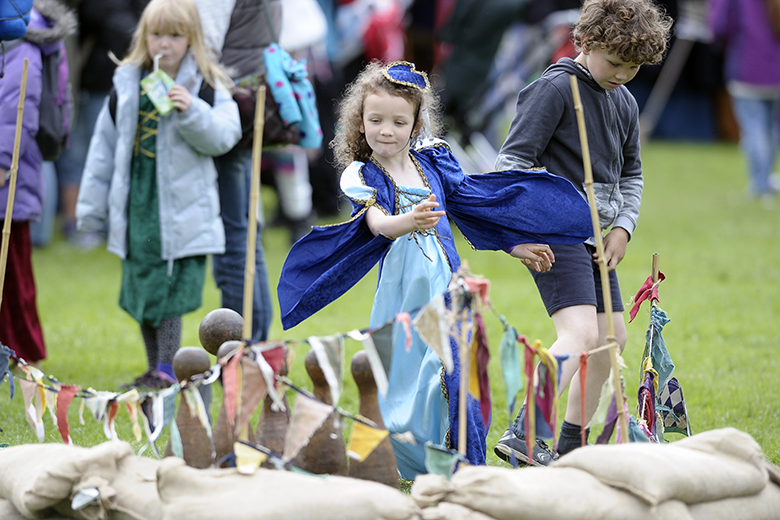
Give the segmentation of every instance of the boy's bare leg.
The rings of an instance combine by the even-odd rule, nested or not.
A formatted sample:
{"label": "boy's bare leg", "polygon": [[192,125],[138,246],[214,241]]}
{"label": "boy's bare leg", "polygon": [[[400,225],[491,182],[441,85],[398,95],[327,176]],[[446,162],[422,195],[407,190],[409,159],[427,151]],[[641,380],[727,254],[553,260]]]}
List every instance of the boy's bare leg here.
{"label": "boy's bare leg", "polygon": [[[588,423],[597,409],[602,386],[609,376],[610,368],[609,351],[602,351],[588,358],[586,389],[586,406],[584,419],[582,414],[581,394],[579,372],[574,375],[569,386],[568,398],[565,421],[578,426]],[[622,312],[614,312],[613,317],[616,340],[622,354],[626,341],[626,328]],[[607,339],[606,315],[598,312],[599,333],[597,347],[606,345]],[[565,388],[562,381],[561,389]]]}

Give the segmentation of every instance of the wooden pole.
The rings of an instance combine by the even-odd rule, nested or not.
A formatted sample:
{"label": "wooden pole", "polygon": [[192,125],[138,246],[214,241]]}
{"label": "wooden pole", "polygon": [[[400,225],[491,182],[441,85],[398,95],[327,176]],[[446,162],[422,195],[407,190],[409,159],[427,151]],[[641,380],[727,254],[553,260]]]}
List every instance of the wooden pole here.
{"label": "wooden pole", "polygon": [[26,93],[28,66],[28,59],[24,58],[19,99],[17,110],[17,116],[11,166],[10,169],[10,177],[8,181],[8,196],[4,224],[2,232],[2,244],[0,248],[0,307],[2,304],[2,299],[10,238],[16,184],[17,180],[24,107]]}
{"label": "wooden pole", "polygon": [[[247,232],[247,239],[243,301],[243,327],[242,334],[244,342],[248,343],[252,340],[253,304],[257,233],[258,226],[257,219],[258,200],[260,188],[260,173],[262,149],[262,142],[264,123],[264,113],[266,90],[264,84],[258,88],[257,94],[253,136],[252,159],[252,171],[250,193],[250,199]],[[249,435],[249,422],[241,430],[238,435],[239,440],[248,441]],[[243,385],[243,379],[239,378],[239,390]],[[239,371],[243,370],[239,365]]]}
{"label": "wooden pole", "polygon": [[468,343],[469,322],[468,307],[465,307],[462,312],[460,321],[461,335],[459,342],[460,369],[459,396],[458,452],[464,455],[466,454],[466,448],[467,422],[466,418],[467,412],[468,386],[468,382],[470,358],[470,349]]}
{"label": "wooden pole", "polygon": [[652,259],[652,280],[654,284],[658,283],[660,270],[659,269],[660,256],[658,253],[654,253]]}
{"label": "wooden pole", "polygon": [[586,189],[590,207],[598,258],[607,326],[607,342],[609,346],[610,363],[612,371],[619,422],[621,429],[621,443],[628,443],[628,422],[626,417],[617,351],[618,347],[615,335],[609,277],[605,257],[604,248],[593,185],[593,178],[583,109],[576,76],[571,74],[570,79],[575,106],[582,150]]}
{"label": "wooden pole", "polygon": [[252,337],[253,296],[254,290],[257,232],[258,227],[257,218],[258,199],[260,188],[260,173],[262,149],[262,142],[264,123],[264,112],[266,91],[265,84],[258,87],[254,125],[252,155],[252,171],[247,232],[247,245],[246,249],[243,310],[243,339],[248,342]]}

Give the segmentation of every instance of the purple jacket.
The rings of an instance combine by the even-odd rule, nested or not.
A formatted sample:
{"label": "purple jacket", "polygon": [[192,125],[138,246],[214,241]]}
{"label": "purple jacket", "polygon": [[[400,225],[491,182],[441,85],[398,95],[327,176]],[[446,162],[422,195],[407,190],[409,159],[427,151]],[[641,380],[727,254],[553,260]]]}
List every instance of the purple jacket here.
{"label": "purple jacket", "polygon": [[[75,29],[75,17],[62,5],[52,0],[35,0],[28,30],[23,39],[6,42],[5,75],[0,81],[0,163],[0,169],[10,171],[12,160],[24,59],[28,59],[27,79],[13,215],[13,221],[36,220],[40,217],[45,188],[42,177],[42,157],[35,140],[39,116],[38,110],[41,94],[42,52],[52,53],[63,45],[62,40],[67,34]],[[0,191],[0,220],[4,220],[8,197],[8,182]]]}
{"label": "purple jacket", "polygon": [[725,50],[724,79],[728,81],[737,81],[753,85],[766,86],[780,86],[780,40],[772,30],[765,0],[710,0],[708,20],[716,43]]}

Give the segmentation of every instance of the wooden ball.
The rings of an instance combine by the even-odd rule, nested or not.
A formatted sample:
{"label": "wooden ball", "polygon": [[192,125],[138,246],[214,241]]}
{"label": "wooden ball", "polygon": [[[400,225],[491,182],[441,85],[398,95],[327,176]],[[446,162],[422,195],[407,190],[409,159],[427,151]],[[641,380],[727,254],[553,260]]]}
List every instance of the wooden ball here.
{"label": "wooden ball", "polygon": [[231,340],[241,340],[243,332],[243,319],[240,314],[230,309],[224,308],[220,308],[212,311],[207,314],[202,321],[199,328],[199,337],[202,347],[211,354],[216,355],[219,348],[224,342]]}
{"label": "wooden ball", "polygon": [[206,372],[210,369],[211,361],[208,355],[203,349],[196,347],[183,347],[178,350],[173,359],[172,367],[178,381],[183,381],[188,379],[194,375]]}
{"label": "wooden ball", "polygon": [[238,340],[230,340],[223,343],[219,348],[216,354],[217,360],[221,359],[240,348],[243,346],[243,342]]}

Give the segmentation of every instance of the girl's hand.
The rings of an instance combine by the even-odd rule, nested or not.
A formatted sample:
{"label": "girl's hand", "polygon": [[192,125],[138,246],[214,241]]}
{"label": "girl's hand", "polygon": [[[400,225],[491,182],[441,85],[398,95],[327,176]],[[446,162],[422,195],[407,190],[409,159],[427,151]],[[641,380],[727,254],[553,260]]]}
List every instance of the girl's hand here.
{"label": "girl's hand", "polygon": [[436,195],[431,194],[427,200],[414,207],[412,211],[413,222],[416,230],[423,230],[435,227],[438,223],[441,217],[445,216],[445,211],[434,211],[434,208],[439,207],[439,203],[435,202]]}
{"label": "girl's hand", "polygon": [[184,112],[189,109],[192,101],[192,97],[189,91],[181,85],[175,85],[169,90],[168,95],[172,102],[174,107],[181,112]]}
{"label": "girl's hand", "polygon": [[526,243],[517,245],[512,248],[510,255],[521,260],[522,263],[528,267],[533,269],[538,272],[545,272],[550,270],[555,260],[554,255],[550,247],[545,244],[530,244]]}

